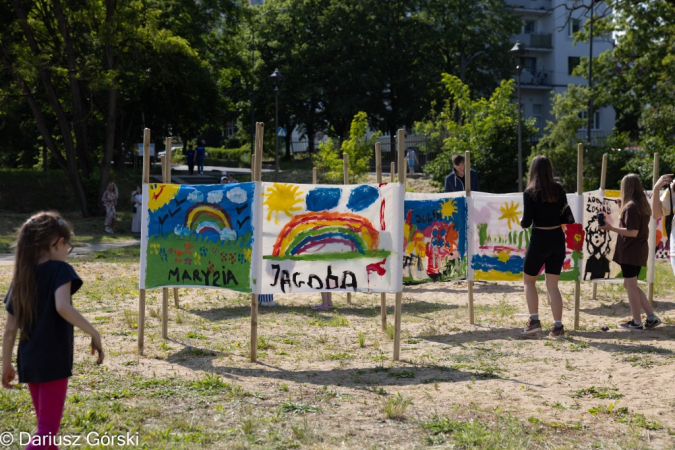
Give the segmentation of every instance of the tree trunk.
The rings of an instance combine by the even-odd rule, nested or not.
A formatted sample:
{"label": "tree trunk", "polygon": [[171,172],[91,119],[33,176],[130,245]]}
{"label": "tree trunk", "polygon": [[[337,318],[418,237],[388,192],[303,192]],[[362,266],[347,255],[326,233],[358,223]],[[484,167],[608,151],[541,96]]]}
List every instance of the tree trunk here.
{"label": "tree trunk", "polygon": [[[39,77],[45,90],[45,95],[57,119],[63,140],[66,157],[64,170],[69,180],[73,186],[76,198],[79,203],[83,217],[89,217],[86,198],[79,174],[75,147],[72,136],[72,132],[68,117],[63,108],[59,100],[49,74],[45,69],[43,65],[38,64],[37,68]],[[32,29],[29,25],[27,15],[22,6],[21,0],[12,0],[13,5],[26,40],[36,61],[40,61],[42,51],[38,45]],[[33,100],[31,107],[35,116],[36,110],[41,113],[39,108]],[[59,152],[54,147],[53,151],[55,155]],[[43,126],[46,131],[46,126],[43,119]],[[24,86],[24,93],[29,91]],[[32,94],[27,98],[32,99]]]}
{"label": "tree trunk", "polygon": [[75,143],[80,167],[85,178],[89,178],[92,167],[91,160],[88,149],[88,137],[86,123],[86,114],[84,110],[79,82],[78,78],[77,57],[73,48],[67,24],[60,1],[58,0],[53,0],[53,9],[63,41],[66,54],[66,62],[68,70],[69,83],[72,100],[71,104],[72,108],[72,125],[75,135]]}
{"label": "tree trunk", "polygon": [[[106,138],[104,152],[101,164],[101,168],[99,190],[99,197],[102,197],[107,187],[109,181],[115,140],[117,101],[117,78],[113,77],[111,84],[108,90],[108,101],[106,117]],[[115,69],[114,47],[111,43],[111,37],[109,37],[105,45],[105,51],[106,69],[112,73]],[[116,6],[116,0],[106,0],[106,24],[111,32],[114,28],[114,18]]]}

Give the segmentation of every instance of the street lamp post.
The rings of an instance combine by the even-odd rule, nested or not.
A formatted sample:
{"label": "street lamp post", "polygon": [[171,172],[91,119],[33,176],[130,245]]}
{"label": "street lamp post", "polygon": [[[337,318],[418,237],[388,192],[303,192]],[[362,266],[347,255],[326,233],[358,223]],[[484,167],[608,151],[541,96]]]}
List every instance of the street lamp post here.
{"label": "street lamp post", "polygon": [[275,135],[275,182],[278,182],[279,165],[279,161],[278,124],[278,114],[279,106],[278,97],[281,85],[283,78],[277,67],[274,71],[270,77],[274,85],[275,99],[275,125],[274,129]]}
{"label": "street lamp post", "polygon": [[517,75],[517,98],[518,120],[517,136],[518,154],[518,191],[523,192],[523,180],[522,157],[522,121],[521,98],[521,76],[523,68],[523,58],[527,53],[523,44],[518,40],[510,51],[511,54],[519,58],[519,63],[516,67]]}
{"label": "street lamp post", "polygon": [[[251,42],[250,46],[251,54],[251,70],[253,74],[255,66],[255,23],[264,16],[272,12],[284,11],[288,8],[274,8],[266,11],[259,15],[253,20],[250,28],[251,30]],[[250,126],[251,142],[251,153],[255,153],[254,147],[255,135],[255,120],[254,115],[255,107],[254,109],[255,95],[255,86],[252,81],[251,94],[251,122]]]}

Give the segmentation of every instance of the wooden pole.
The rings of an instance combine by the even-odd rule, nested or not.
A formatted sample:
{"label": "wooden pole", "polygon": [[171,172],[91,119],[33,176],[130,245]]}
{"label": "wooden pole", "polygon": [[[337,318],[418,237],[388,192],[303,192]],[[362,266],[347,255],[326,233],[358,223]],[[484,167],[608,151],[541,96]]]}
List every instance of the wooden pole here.
{"label": "wooden pole", "polygon": [[[344,180],[344,184],[347,185],[349,184],[349,157],[347,153],[343,153],[343,166]],[[352,304],[352,296],[350,292],[347,292],[346,297],[346,299],[348,304]]]}
{"label": "wooden pole", "polygon": [[[172,137],[167,137],[166,142],[166,149],[165,172],[165,177],[164,182],[168,184],[172,183],[171,169],[172,171]],[[174,302],[175,307],[179,309],[179,301],[178,288],[173,288]]]}
{"label": "wooden pole", "polygon": [[[165,145],[165,155],[161,157],[163,183],[170,184],[171,182],[171,147],[172,141],[171,137],[167,137]],[[162,322],[161,326],[163,339],[168,339],[168,304],[169,292],[168,288],[162,288]]]}
{"label": "wooden pole", "polygon": [[[582,196],[583,192],[583,144],[578,144],[577,178],[577,194]],[[575,279],[574,302],[575,300],[574,311],[574,330],[579,330],[580,294],[581,287],[579,278]]]}
{"label": "wooden pole", "polygon": [[[377,142],[375,145],[375,156],[376,176],[376,180],[378,184],[382,184],[382,172],[381,149],[381,143]],[[386,293],[381,293],[380,297],[381,301],[381,323],[382,331],[386,331],[387,322],[386,303]]]}
{"label": "wooden pole", "polygon": [[[139,355],[143,355],[144,351],[144,339],[145,317],[146,289],[140,289],[139,296],[139,307],[137,336],[138,340],[137,345],[137,351]],[[150,148],[151,130],[147,128],[144,129],[143,146],[143,167],[142,184],[149,184],[150,162]]]}
{"label": "wooden pole", "polygon": [[[600,185],[600,194],[603,198],[605,196],[606,182],[607,169],[608,159],[608,153],[603,154],[602,163]],[[598,283],[592,283],[592,299],[595,300],[597,299],[597,293]]]}
{"label": "wooden pole", "polygon": [[[264,123],[258,122],[256,125],[256,132],[255,153],[252,157],[251,164],[252,181],[261,181],[261,174],[262,156],[264,132]],[[250,351],[250,361],[254,363],[257,362],[257,348],[258,326],[258,294],[251,293],[251,322],[250,326],[251,330]]]}
{"label": "wooden pole", "polygon": [[[465,189],[465,194],[468,199],[471,195],[471,151],[465,151],[464,171]],[[475,324],[474,301],[473,294],[474,282],[470,280],[467,282],[467,286],[469,321],[471,325]]]}
{"label": "wooden pole", "polygon": [[396,176],[395,171],[396,173],[395,166],[395,162],[391,162],[390,167],[390,180],[392,183],[395,182],[396,178],[395,178]]}
{"label": "wooden pole", "polygon": [[318,184],[317,169],[316,167],[313,167],[312,172],[312,183],[313,185],[317,185]]}
{"label": "wooden pole", "polygon": [[[402,312],[402,291],[400,291],[395,294],[395,306],[394,329],[394,343],[393,360],[398,362],[400,355],[401,320]],[[397,132],[398,162],[398,180],[405,190],[406,180],[406,172],[405,165],[406,161],[404,156],[405,142],[405,130],[400,128]]]}
{"label": "wooden pole", "polygon": [[[649,247],[649,256],[647,270],[648,292],[648,299],[652,308],[654,305],[654,278],[655,262],[656,240],[656,221],[651,216],[650,221],[649,237],[648,241]],[[653,170],[653,181],[652,186],[654,186],[659,179],[660,165],[660,157],[659,153],[654,153]],[[652,195],[659,195],[659,192],[653,190]],[[675,250],[671,248],[671,252]]]}

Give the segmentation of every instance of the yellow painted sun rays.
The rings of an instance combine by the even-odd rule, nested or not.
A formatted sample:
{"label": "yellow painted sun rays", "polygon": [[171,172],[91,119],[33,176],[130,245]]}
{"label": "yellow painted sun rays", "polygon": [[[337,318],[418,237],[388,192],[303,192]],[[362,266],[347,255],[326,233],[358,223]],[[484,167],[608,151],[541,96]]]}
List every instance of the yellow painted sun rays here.
{"label": "yellow painted sun rays", "polygon": [[449,219],[453,217],[458,211],[455,200],[450,198],[445,201],[441,206],[440,212],[444,219]]}
{"label": "yellow painted sun rays", "polygon": [[510,206],[507,201],[504,205],[499,207],[499,209],[502,214],[499,218],[499,220],[507,220],[509,230],[512,230],[512,222],[517,225],[520,221],[519,220],[519,215],[523,213],[518,210],[520,203],[513,202],[512,200]]}
{"label": "yellow painted sun rays", "polygon": [[171,184],[150,184],[148,208],[153,212],[157,211],[160,208],[171,201],[176,195],[181,185]]}
{"label": "yellow painted sun rays", "polygon": [[263,203],[268,208],[267,220],[271,222],[274,213],[274,218],[275,224],[278,224],[279,213],[284,213],[289,217],[293,217],[293,212],[302,210],[302,207],[297,205],[303,202],[302,194],[298,194],[299,186],[295,186],[287,184],[277,183],[267,189],[264,195],[265,199]]}

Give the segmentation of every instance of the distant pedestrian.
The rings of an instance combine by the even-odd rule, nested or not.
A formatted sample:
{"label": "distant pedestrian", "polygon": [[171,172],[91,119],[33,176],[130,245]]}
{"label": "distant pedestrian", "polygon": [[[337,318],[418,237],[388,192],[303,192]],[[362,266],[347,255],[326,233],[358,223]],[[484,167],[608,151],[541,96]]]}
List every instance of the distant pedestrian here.
{"label": "distant pedestrian", "polygon": [[406,156],[408,167],[408,174],[410,175],[414,175],[415,173],[415,165],[419,163],[416,152],[413,148],[408,148],[406,152]]}
{"label": "distant pedestrian", "polygon": [[71,296],[77,292],[82,285],[81,279],[66,260],[73,247],[71,243],[72,229],[56,212],[43,212],[34,215],[21,226],[16,247],[13,278],[4,301],[7,315],[2,346],[2,386],[9,390],[15,387],[12,383],[17,373],[12,364],[12,356],[18,331],[20,330],[17,361],[19,383],[27,383],[36,414],[37,429],[26,449],[43,448],[57,449],[56,445],[32,445],[35,441],[47,443],[56,441],[63,414],[69,378],[73,374],[74,325],[91,336],[91,354],[98,353],[96,363],[100,365],[104,359],[100,333],[73,307]]}
{"label": "distant pedestrian", "polygon": [[228,184],[235,184],[240,182],[236,179],[235,178],[233,173],[232,172],[228,172],[227,175],[228,180]]}
{"label": "distant pedestrian", "polygon": [[193,175],[194,170],[195,158],[195,150],[194,150],[192,145],[189,145],[187,150],[186,151],[187,164],[188,166],[189,171],[189,175]]}
{"label": "distant pedestrian", "polygon": [[[461,192],[465,191],[465,158],[461,155],[454,155],[452,159],[453,169],[451,173],[445,178],[444,189],[445,192]],[[469,175],[470,185],[472,191],[479,191],[479,184],[477,172],[472,168]]]}
{"label": "distant pedestrian", "polygon": [[136,190],[131,194],[131,201],[133,205],[132,231],[132,233],[139,234],[141,233],[141,217],[142,197],[142,193],[141,188],[139,185]]}
{"label": "distant pedestrian", "polygon": [[114,182],[110,182],[107,189],[104,193],[102,197],[102,201],[104,206],[106,210],[105,223],[105,231],[108,233],[114,233],[114,227],[116,216],[116,208],[117,202],[119,195],[117,187]]}
{"label": "distant pedestrian", "polygon": [[200,141],[197,147],[196,148],[196,161],[199,175],[203,175],[204,167],[204,163],[206,154],[206,150],[204,140]]}

